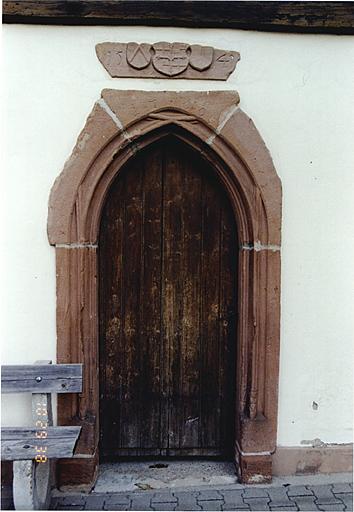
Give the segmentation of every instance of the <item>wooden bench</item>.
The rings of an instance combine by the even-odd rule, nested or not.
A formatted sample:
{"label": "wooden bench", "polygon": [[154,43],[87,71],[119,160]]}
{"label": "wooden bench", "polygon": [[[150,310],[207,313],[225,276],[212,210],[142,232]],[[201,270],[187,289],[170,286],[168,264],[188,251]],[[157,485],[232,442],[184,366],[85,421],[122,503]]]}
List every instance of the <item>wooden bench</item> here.
{"label": "wooden bench", "polygon": [[81,430],[80,426],[53,426],[51,393],[74,393],[82,391],[82,364],[51,364],[51,361],[38,361],[33,365],[10,365],[1,367],[1,375],[2,393],[32,393],[32,413],[33,425],[26,427],[7,427],[1,428],[1,459],[7,461],[13,461],[13,497],[16,510],[44,510],[49,508],[51,489],[53,482],[55,459],[72,457]]}

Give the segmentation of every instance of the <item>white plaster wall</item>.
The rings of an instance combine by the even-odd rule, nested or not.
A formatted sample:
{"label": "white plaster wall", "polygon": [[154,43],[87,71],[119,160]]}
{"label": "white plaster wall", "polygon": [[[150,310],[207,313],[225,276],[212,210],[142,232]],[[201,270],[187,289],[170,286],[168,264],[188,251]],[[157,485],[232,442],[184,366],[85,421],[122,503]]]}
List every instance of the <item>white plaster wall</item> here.
{"label": "white plaster wall", "polygon": [[[282,181],[284,197],[283,218],[281,354],[278,445],[293,446],[317,438],[329,443],[343,443],[352,441],[352,371],[354,252],[353,226],[354,116],[354,46],[352,37],[342,36],[274,34],[220,29],[188,29],[137,27],[73,27],[5,25],[3,32],[3,75],[5,79],[4,134],[5,162],[2,175],[6,185],[2,200],[3,237],[2,314],[2,363],[30,363],[37,359],[55,358],[55,270],[54,251],[48,244],[46,234],[47,205],[50,188],[69,155],[88,114],[103,88],[161,90],[239,90],[241,106],[253,119],[269,148]],[[95,44],[102,41],[154,42],[159,40],[184,41],[240,51],[242,59],[228,82],[173,80],[111,79],[96,58]],[[29,412],[28,399],[8,395],[3,402],[3,423],[8,424],[24,423]],[[312,406],[313,401],[319,405],[316,411]]]}

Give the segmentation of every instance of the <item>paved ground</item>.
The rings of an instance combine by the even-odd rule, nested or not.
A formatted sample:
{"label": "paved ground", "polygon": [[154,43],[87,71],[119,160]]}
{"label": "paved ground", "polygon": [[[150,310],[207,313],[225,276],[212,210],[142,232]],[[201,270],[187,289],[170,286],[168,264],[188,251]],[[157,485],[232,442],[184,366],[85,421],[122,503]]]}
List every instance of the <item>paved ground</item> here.
{"label": "paved ground", "polygon": [[[118,492],[92,492],[88,494],[70,494],[54,490],[51,505],[51,510],[112,510],[142,511],[159,510],[170,511],[193,510],[216,511],[222,510],[229,511],[285,511],[289,510],[300,511],[353,511],[353,486],[350,474],[334,474],[332,475],[313,475],[284,478],[275,477],[272,484],[267,486],[258,485],[248,486],[237,484],[202,485],[190,487],[180,487],[165,489],[142,490]],[[2,510],[13,510],[10,488],[2,488],[1,505]]]}
{"label": "paved ground", "polygon": [[235,486],[225,486],[221,489],[209,488],[192,488],[188,490],[152,490],[116,493],[93,493],[86,495],[58,495],[52,499],[52,509],[59,510],[108,510],[145,511],[149,510],[166,511],[188,511],[193,510],[216,511],[222,510],[229,511],[262,511],[266,510],[277,511],[340,511],[353,510],[353,491],[352,484],[346,483],[337,483],[321,485],[284,485],[280,487],[255,487],[233,488]]}

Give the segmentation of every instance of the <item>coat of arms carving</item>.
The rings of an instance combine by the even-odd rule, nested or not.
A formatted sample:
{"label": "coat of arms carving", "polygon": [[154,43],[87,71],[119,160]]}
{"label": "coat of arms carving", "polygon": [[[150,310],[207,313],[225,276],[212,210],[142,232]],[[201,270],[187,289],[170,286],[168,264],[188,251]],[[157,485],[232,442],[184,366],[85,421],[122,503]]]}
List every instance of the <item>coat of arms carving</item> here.
{"label": "coat of arms carving", "polygon": [[[158,42],[152,44],[131,42],[129,43],[101,43],[96,46],[96,53],[102,64],[112,77],[161,78],[211,79],[216,80],[226,80],[233,71],[240,57],[239,53],[234,51],[216,49],[212,47],[178,42]],[[115,57],[119,55],[119,59]]]}
{"label": "coat of arms carving", "polygon": [[214,49],[211,47],[202,46],[198,45],[190,45],[191,52],[189,62],[189,63],[193,68],[199,71],[203,71],[208,68],[209,68],[212,63],[213,59],[213,55]]}
{"label": "coat of arms carving", "polygon": [[151,45],[142,43],[143,44],[133,43],[128,43],[126,50],[126,57],[127,61],[133,68],[138,69],[143,69],[149,65],[151,60]]}
{"label": "coat of arms carving", "polygon": [[174,43],[161,42],[151,45],[154,51],[154,55],[152,58],[153,65],[156,70],[166,75],[171,76],[178,75],[187,69],[189,62],[189,55],[187,52],[189,45],[184,43]]}

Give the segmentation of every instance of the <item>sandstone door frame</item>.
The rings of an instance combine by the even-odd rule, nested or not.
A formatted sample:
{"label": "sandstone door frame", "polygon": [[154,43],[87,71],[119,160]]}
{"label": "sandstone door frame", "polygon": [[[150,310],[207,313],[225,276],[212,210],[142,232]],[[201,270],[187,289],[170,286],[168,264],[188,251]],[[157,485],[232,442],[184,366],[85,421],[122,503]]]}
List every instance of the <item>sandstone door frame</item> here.
{"label": "sandstone door frame", "polygon": [[98,467],[99,415],[97,253],[101,210],[110,185],[129,157],[166,134],[172,134],[198,150],[203,158],[211,163],[229,196],[235,215],[239,240],[239,264],[238,317],[236,371],[236,425],[235,458],[240,479],[244,482],[270,481],[272,473],[272,456],[276,447],[279,363],[280,311],[280,244],[281,222],[281,184],[268,151],[252,121],[239,107],[238,93],[227,91],[199,92],[166,92],[122,91],[109,89],[103,91],[87,120],[70,158],[52,188],[49,202],[48,237],[56,252],[57,298],[57,362],[62,363],[84,363],[84,391],[77,396],[65,395],[58,397],[58,423],[82,425],[82,433],[73,459],[60,461],[58,465],[59,484],[91,486],[96,477]]}

